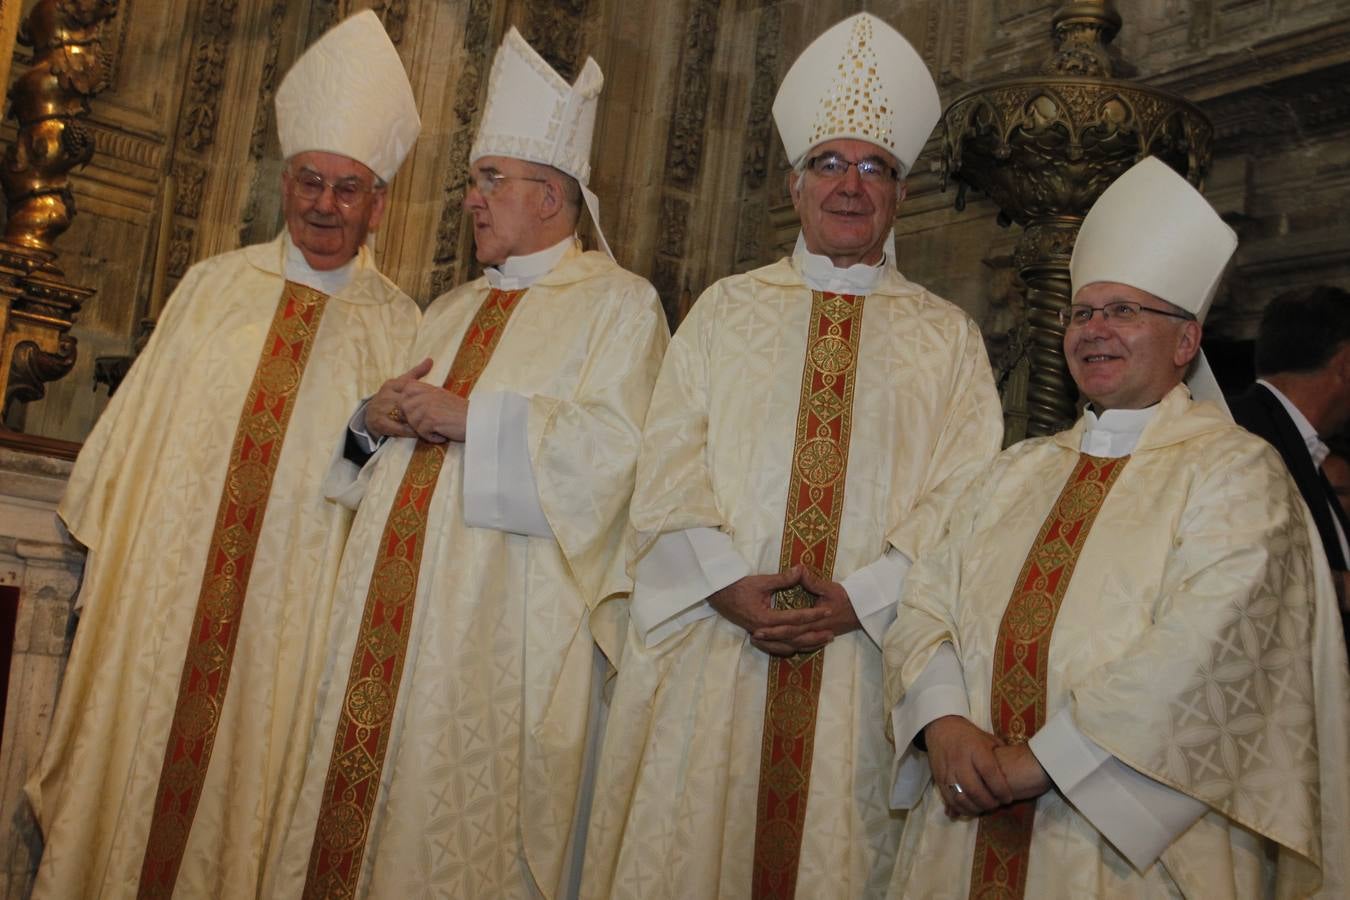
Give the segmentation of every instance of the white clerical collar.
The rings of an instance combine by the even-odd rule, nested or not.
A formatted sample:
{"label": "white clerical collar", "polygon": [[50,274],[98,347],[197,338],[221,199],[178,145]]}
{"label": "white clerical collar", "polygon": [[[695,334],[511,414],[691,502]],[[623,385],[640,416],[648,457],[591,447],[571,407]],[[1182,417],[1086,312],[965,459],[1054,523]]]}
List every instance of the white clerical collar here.
{"label": "white clerical collar", "polygon": [[816,291],[857,295],[866,295],[874,289],[884,270],[888,257],[884,252],[880,261],[874,265],[858,264],[845,268],[836,268],[827,256],[813,253],[807,249],[803,236],[800,232],[792,256],[794,265],[808,287]]}
{"label": "white clerical collar", "polygon": [[1143,409],[1108,409],[1099,416],[1090,407],[1084,412],[1086,424],[1080,444],[1080,451],[1089,455],[1106,458],[1117,458],[1129,455],[1134,450],[1143,431],[1159,409],[1159,405],[1155,404]]}
{"label": "white clerical collar", "polygon": [[1329,448],[1321,439],[1316,429],[1297,406],[1275,386],[1264,379],[1257,379],[1256,383],[1262,385],[1272,393],[1284,408],[1296,427],[1307,448],[1315,467],[1320,467],[1330,452]]}
{"label": "white clerical collar", "polygon": [[484,273],[490,286],[495,289],[512,291],[527,288],[554,268],[567,252],[579,243],[575,235],[571,235],[554,245],[535,253],[518,256],[511,256],[498,266],[486,268]]}
{"label": "white clerical collar", "polygon": [[306,260],[302,252],[286,234],[284,239],[285,247],[284,276],[287,280],[301,284],[331,296],[336,294],[349,284],[356,268],[357,260],[355,256],[342,266],[335,269],[322,271],[312,268]]}

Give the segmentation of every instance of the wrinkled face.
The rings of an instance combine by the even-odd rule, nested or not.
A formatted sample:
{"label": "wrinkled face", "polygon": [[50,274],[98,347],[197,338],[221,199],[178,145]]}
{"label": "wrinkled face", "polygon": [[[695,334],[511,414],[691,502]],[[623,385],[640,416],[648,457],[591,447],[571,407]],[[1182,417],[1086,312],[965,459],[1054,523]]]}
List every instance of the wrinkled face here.
{"label": "wrinkled face", "polygon": [[[899,183],[889,178],[877,181],[864,179],[852,164],[841,177],[831,178],[817,174],[809,166],[801,176],[791,173],[789,184],[792,200],[799,217],[806,246],[812,252],[830,257],[836,266],[878,262],[904,190]],[[892,154],[869,142],[849,139],[838,139],[822,143],[807,153],[808,160],[832,152],[851,164],[867,158],[876,158],[898,172],[898,162]]]}
{"label": "wrinkled face", "polygon": [[[1136,320],[1123,324],[1096,313],[1087,324],[1069,326],[1065,331],[1064,350],[1070,372],[1079,389],[1100,412],[1109,409],[1142,409],[1157,402],[1183,379],[1187,368],[1199,349],[1201,330],[1197,323],[1142,311]],[[1178,308],[1147,292],[1119,283],[1099,282],[1083,286],[1074,297],[1072,302],[1100,309],[1111,302],[1128,301],[1156,309],[1179,312]]]}
{"label": "wrinkled face", "polygon": [[[517,159],[497,156],[484,156],[471,165],[469,186],[462,205],[473,221],[476,257],[482,265],[498,265],[509,257],[529,254],[547,248],[547,243],[540,244],[541,205],[544,200],[545,185],[539,168]],[[491,186],[486,192],[477,185],[480,179]]]}
{"label": "wrinkled face", "polygon": [[[355,256],[369,233],[378,227],[386,204],[386,190],[376,187],[377,177],[368,167],[346,156],[320,151],[307,151],[291,157],[283,174],[283,211],[291,240],[301,251],[310,266],[321,272],[339,268]],[[311,199],[301,196],[301,180],[320,178],[326,183],[317,197]],[[338,193],[349,193],[351,187],[359,187],[349,208],[338,201]],[[339,192],[333,190],[338,184],[345,187]]]}

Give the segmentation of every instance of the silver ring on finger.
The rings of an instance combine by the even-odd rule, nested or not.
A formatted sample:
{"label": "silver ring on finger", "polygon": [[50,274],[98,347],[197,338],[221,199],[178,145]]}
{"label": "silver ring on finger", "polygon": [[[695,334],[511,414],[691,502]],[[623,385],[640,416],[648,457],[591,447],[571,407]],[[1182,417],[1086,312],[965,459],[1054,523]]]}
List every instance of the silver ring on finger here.
{"label": "silver ring on finger", "polygon": [[949,789],[956,795],[962,795],[965,793],[963,789],[960,784],[955,782],[948,785]]}

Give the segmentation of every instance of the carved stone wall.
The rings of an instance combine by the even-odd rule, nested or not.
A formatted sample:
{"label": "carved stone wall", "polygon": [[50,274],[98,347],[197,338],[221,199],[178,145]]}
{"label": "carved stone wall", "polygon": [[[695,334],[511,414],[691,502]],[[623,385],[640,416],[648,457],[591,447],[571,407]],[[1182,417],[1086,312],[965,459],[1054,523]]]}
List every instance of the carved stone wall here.
{"label": "carved stone wall", "polygon": [[[424,121],[423,137],[392,187],[391,209],[375,245],[383,269],[421,303],[477,273],[462,209],[467,161],[493,51],[507,26],[514,23],[569,78],[589,53],[606,73],[592,177],[607,235],[621,262],[654,281],[674,322],[713,280],[769,261],[790,249],[798,226],[785,189],[787,166],[769,111],[779,80],[795,55],[825,27],[864,6],[909,35],[936,75],[945,104],[976,83],[1035,66],[1047,55],[1053,0],[692,0],[639,4],[592,0],[126,0],[105,30],[110,86],[94,103],[95,161],[74,178],[79,216],[58,245],[63,266],[75,282],[98,289],[76,328],[81,357],[76,370],[25,411],[27,431],[79,441],[106,402],[106,390],[91,390],[94,358],[127,353],[156,301],[150,294],[156,257],[166,254],[170,287],[196,259],[275,235],[280,223],[280,158],[271,106],[277,82],[300,51],[334,21],[366,5],[379,12],[407,65]],[[1125,25],[1113,46],[1134,78],[1181,93],[1201,106],[1217,124],[1216,157],[1206,190],[1243,237],[1234,272],[1212,315],[1211,335],[1232,340],[1249,338],[1262,305],[1279,289],[1297,283],[1350,280],[1344,249],[1350,242],[1350,15],[1339,0],[1117,0]],[[1019,295],[1010,257],[1016,234],[997,225],[993,206],[976,198],[959,214],[936,174],[935,137],[913,171],[897,227],[899,262],[906,274],[965,307],[985,326],[999,376],[1013,385],[1021,356]],[[168,204],[172,220],[166,249],[156,247],[160,216]],[[173,175],[172,205],[166,203],[166,175]]]}

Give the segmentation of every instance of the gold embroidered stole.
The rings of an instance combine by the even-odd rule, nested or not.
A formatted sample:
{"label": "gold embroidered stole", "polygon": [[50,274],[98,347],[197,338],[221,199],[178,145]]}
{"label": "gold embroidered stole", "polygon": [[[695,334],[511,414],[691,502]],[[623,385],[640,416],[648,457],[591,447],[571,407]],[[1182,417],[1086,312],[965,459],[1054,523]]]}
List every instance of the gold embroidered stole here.
{"label": "gold embroidered stole", "polygon": [[[994,732],[1009,744],[1025,743],[1045,724],[1049,654],[1054,624],[1089,532],[1108,494],[1130,457],[1104,459],[1083,454],[1040,530],[1026,558],[1001,621],[992,662],[991,717]],[[980,817],[972,866],[971,900],[1010,900],[1024,896],[1036,803],[1032,798]]]}
{"label": "gold embroidered stole", "polygon": [[[386,757],[413,618],[414,604],[431,501],[445,457],[445,446],[419,440],[406,468],[381,536],[332,749],[303,897],[326,900],[354,896]],[[477,311],[450,367],[443,389],[466,398],[495,351],[509,319],[524,291],[505,292],[493,289]]]}
{"label": "gold embroidered stole", "polygon": [[327,294],[287,281],[265,340],[232,445],[183,667],[176,705],[163,760],[139,884],[139,898],[171,897],[201,794],[231,673],[252,566],[286,432],[313,343],[328,299]]}
{"label": "gold embroidered stole", "polygon": [[[780,571],[800,565],[827,579],[832,577],[842,515],[864,297],[814,292],[812,305],[780,558]],[[752,885],[753,898],[790,898],[794,897],[809,787],[817,709],[823,669],[824,650],[787,658],[773,658],[769,664],[760,769]],[[815,599],[799,586],[778,593],[777,608],[804,608],[813,605]]]}

